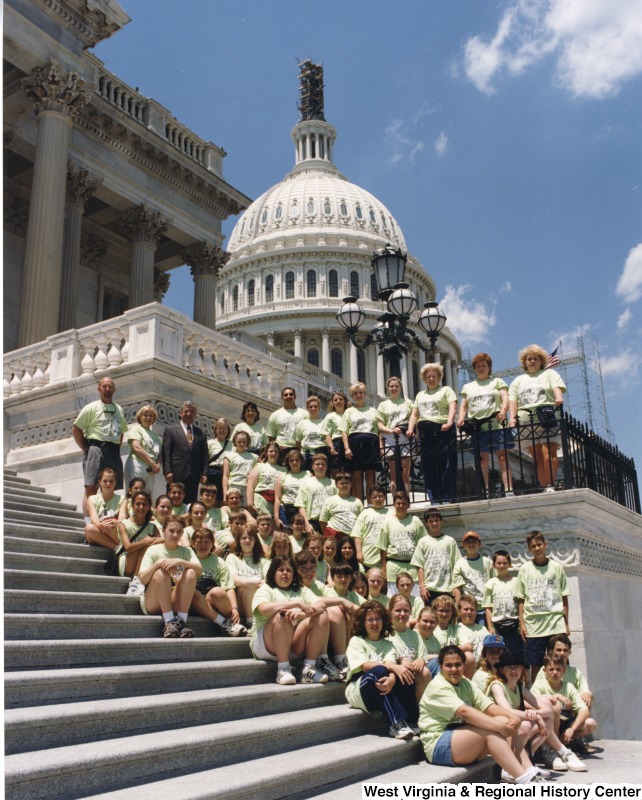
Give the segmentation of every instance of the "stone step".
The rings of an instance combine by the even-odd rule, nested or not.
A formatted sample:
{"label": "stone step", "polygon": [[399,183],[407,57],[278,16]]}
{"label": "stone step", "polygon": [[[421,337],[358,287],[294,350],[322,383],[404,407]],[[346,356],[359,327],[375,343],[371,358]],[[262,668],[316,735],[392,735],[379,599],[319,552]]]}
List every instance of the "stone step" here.
{"label": "stone step", "polygon": [[[316,789],[320,790],[333,781],[349,778],[353,781],[368,778],[382,771],[394,770],[410,764],[418,764],[424,759],[420,743],[416,740],[408,742],[389,738],[383,728],[370,719],[368,723],[369,732],[346,739],[309,745],[303,741],[298,749],[267,755],[254,752],[252,760],[245,761],[240,769],[231,756],[218,766],[200,772],[173,776],[140,786],[90,794],[86,785],[83,797],[94,800],[157,800],[162,797],[177,800],[279,800],[291,796],[311,797]],[[343,799],[340,793],[334,796],[336,800]]]}
{"label": "stone step", "polygon": [[[424,785],[430,783],[494,783],[496,764],[489,756],[467,767],[446,767],[429,764],[425,759],[420,763],[412,764],[378,774],[366,780],[368,783]],[[305,791],[287,795],[281,800],[338,800],[362,800],[364,779],[356,781],[348,778],[344,780],[335,781],[323,787],[320,792],[314,791]],[[395,791],[391,786],[385,786],[390,791]],[[387,795],[404,797],[400,791],[397,795]]]}
{"label": "stone step", "polygon": [[[5,486],[8,485],[31,485],[31,480],[29,479],[18,476],[17,472],[4,468],[4,478],[3,482]],[[40,489],[44,492],[46,489],[39,487],[34,487]]]}
{"label": "stone step", "polygon": [[49,540],[34,540],[4,535],[4,549],[13,553],[30,554],[40,557],[45,556],[68,557],[74,559],[102,560],[106,561],[108,554],[105,548],[83,544]]}
{"label": "stone step", "polygon": [[15,500],[6,496],[5,491],[4,506],[5,513],[12,512],[14,517],[18,513],[28,516],[30,521],[36,524],[46,523],[50,520],[52,516],[63,519],[70,522],[77,521],[84,522],[84,517],[82,512],[61,507],[63,505],[53,501],[49,503],[45,501],[34,503],[21,500]]}
{"label": "stone step", "polygon": [[29,486],[24,488],[15,487],[5,488],[5,499],[9,499],[16,503],[21,502],[32,504],[32,508],[44,508],[54,503],[60,508],[74,512],[78,510],[77,504],[63,503],[60,496],[55,495],[40,491],[34,487]]}
{"label": "stone step", "polygon": [[[5,640],[51,639],[83,639],[91,637],[109,639],[138,638],[158,638],[162,636],[162,619],[160,615],[146,616],[111,615],[107,614],[102,615],[90,614],[81,616],[60,614],[5,614]],[[189,627],[194,631],[195,637],[212,637],[216,626],[208,620],[194,616],[189,618]]]}
{"label": "stone step", "polygon": [[105,575],[104,568],[106,557],[98,559],[64,557],[47,555],[39,556],[29,553],[13,552],[9,551],[4,553],[4,568],[20,570],[29,570],[45,572],[66,572],[100,576]]}
{"label": "stone step", "polygon": [[[281,715],[286,696],[288,712],[312,709],[312,716],[321,701],[324,707],[341,704],[345,708],[343,685],[302,685],[283,687],[270,683],[209,689],[203,688],[187,690],[180,683],[180,676],[174,676],[174,688],[181,685],[181,691],[110,699],[52,705],[36,708],[22,708],[8,709],[5,713],[5,745],[7,754],[37,751],[140,735],[167,730],[169,720],[173,730],[267,715]],[[159,690],[155,683],[157,676],[147,673],[147,691]],[[253,670],[244,673],[245,677],[261,676],[255,667],[260,665],[257,661]]]}
{"label": "stone step", "polygon": [[[52,528],[48,527],[33,526],[26,523],[5,520],[4,535],[16,538],[43,541],[54,541],[81,544],[85,544],[84,530],[84,526],[68,527],[69,528],[58,527]],[[106,557],[108,551],[104,550]]]}
{"label": "stone step", "polygon": [[67,519],[63,516],[30,514],[25,511],[9,511],[5,510],[4,517],[5,524],[10,524],[17,523],[22,525],[27,524],[35,525],[54,530],[59,529],[70,530],[68,529],[84,531],[84,519]]}
{"label": "stone step", "polygon": [[[195,662],[250,658],[247,638],[214,637],[189,639],[135,638],[121,639],[117,641],[96,638],[59,640],[48,639],[25,641],[16,640],[6,641],[4,646],[5,668],[6,672],[45,669],[143,665],[154,666],[169,663],[182,663],[188,665]],[[211,626],[212,632],[216,632],[215,626]]]}
{"label": "stone step", "polygon": [[[115,739],[58,747],[38,752],[37,759],[30,753],[8,755],[5,760],[6,798],[10,800],[50,797],[76,798],[86,796],[90,786],[101,791],[116,789],[147,780],[172,777],[178,773],[199,771],[210,768],[212,764],[231,765],[238,785],[243,785],[247,797],[247,783],[261,786],[253,767],[257,759],[271,761],[278,756],[288,763],[288,772],[309,781],[310,776],[301,771],[299,748],[318,748],[315,770],[322,773],[327,766],[320,743],[340,740],[340,751],[344,756],[351,751],[350,737],[364,735],[367,730],[372,730],[373,721],[361,712],[342,705],[201,725],[181,729],[179,735],[169,735],[167,730]],[[401,746],[415,761],[421,747],[416,743],[400,742]],[[233,797],[226,783],[207,781],[201,785],[217,786],[221,797]],[[311,687],[315,694],[321,694],[325,687]],[[376,737],[369,735],[369,745],[374,747]],[[163,792],[156,797],[175,797],[170,793]],[[263,780],[268,778],[270,770],[265,770]],[[100,726],[100,717],[96,715],[96,726]],[[197,777],[199,783],[203,776],[201,771]]]}
{"label": "stone step", "polygon": [[53,591],[8,589],[4,594],[4,607],[5,613],[25,613],[70,614],[80,615],[89,614],[105,614],[118,615],[122,614],[141,615],[140,597],[121,594]]}
{"label": "stone step", "polygon": [[[115,700],[153,693],[175,692],[179,686],[182,691],[209,690],[232,686],[244,686],[255,683],[269,685],[274,681],[275,665],[249,658],[249,646],[245,658],[194,662],[187,666],[183,663],[160,663],[150,676],[149,664],[84,668],[39,670],[17,673],[5,673],[5,708],[25,708],[30,706],[69,703],[79,704],[85,701]],[[40,711],[32,708],[32,712]]]}
{"label": "stone step", "polygon": [[129,578],[101,574],[89,575],[76,573],[50,572],[32,570],[4,569],[4,584],[6,589],[17,590],[32,590],[55,591],[81,593],[85,592],[107,594],[125,594],[129,583]]}

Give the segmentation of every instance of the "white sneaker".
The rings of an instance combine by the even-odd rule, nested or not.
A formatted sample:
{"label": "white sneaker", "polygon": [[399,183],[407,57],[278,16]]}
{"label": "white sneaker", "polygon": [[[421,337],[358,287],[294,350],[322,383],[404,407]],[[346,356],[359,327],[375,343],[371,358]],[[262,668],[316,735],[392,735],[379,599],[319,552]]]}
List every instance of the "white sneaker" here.
{"label": "white sneaker", "polygon": [[564,760],[556,752],[549,748],[543,746],[542,748],[544,763],[545,767],[556,772],[565,772],[568,768]]}
{"label": "white sneaker", "polygon": [[503,769],[501,771],[500,778],[502,782],[511,783],[515,784],[515,778],[507,771]]}
{"label": "white sneaker", "polygon": [[555,491],[556,491],[554,486],[548,486],[544,488],[544,493],[555,493]]}
{"label": "white sneaker", "polygon": [[145,585],[141,582],[139,577],[135,576],[130,582],[128,586],[127,595],[130,596],[139,596],[145,594]]}
{"label": "white sneaker", "polygon": [[538,772],[544,779],[549,779],[551,775],[549,771],[545,769],[535,766],[535,770],[536,768]]}
{"label": "white sneaker", "polygon": [[341,681],[345,680],[345,674],[333,663],[330,660],[326,655],[317,659],[317,662],[316,666],[319,671],[326,675],[330,681]]}
{"label": "white sneaker", "polygon": [[515,497],[515,493],[512,491],[506,491],[505,493],[505,497],[507,498],[511,497],[509,498]]}
{"label": "white sneaker", "polygon": [[280,685],[296,685],[296,679],[291,670],[292,669],[282,669],[277,672],[276,683]]}
{"label": "white sneaker", "polygon": [[580,772],[588,771],[586,764],[580,759],[579,759],[577,755],[571,751],[570,751],[561,757],[569,771]]}
{"label": "white sneaker", "polygon": [[328,683],[328,675],[318,670],[314,666],[303,666],[301,677],[301,683]]}
{"label": "white sneaker", "polygon": [[227,618],[221,625],[222,630],[230,636],[234,637],[243,636],[247,636],[248,632],[246,628],[242,625],[238,623],[233,623],[231,619]]}
{"label": "white sneaker", "polygon": [[342,676],[342,681],[346,678],[349,671],[349,667],[346,656],[344,657],[338,662],[334,662],[334,664],[340,672]]}
{"label": "white sneaker", "polygon": [[414,735],[412,730],[409,726],[407,722],[404,721],[399,723],[394,723],[390,726],[389,733],[391,737],[399,739],[408,739],[413,737]]}

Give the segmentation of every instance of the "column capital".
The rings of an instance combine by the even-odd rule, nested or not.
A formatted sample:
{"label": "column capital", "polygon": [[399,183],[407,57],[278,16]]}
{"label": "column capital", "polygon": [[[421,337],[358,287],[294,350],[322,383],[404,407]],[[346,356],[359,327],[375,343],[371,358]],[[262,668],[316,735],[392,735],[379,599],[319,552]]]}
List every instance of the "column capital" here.
{"label": "column capital", "polygon": [[131,243],[144,242],[156,245],[161,237],[167,230],[172,220],[163,218],[160,211],[154,210],[144,205],[140,205],[126,210],[118,216],[118,221]]}
{"label": "column capital", "polygon": [[70,162],[68,166],[67,174],[66,193],[67,202],[80,205],[84,208],[87,202],[95,193],[102,184],[104,179],[92,176],[88,170],[76,167]]}
{"label": "column capital", "polygon": [[31,72],[22,82],[22,88],[27,97],[33,100],[36,115],[46,111],[58,111],[73,119],[81,107],[90,102],[91,94],[84,80],[75,72],[66,73],[57,62],[52,60],[45,67],[35,67]]}
{"label": "column capital", "polygon": [[162,303],[163,298],[169,288],[171,277],[169,273],[154,267],[154,295],[156,302]]}
{"label": "column capital", "polygon": [[89,268],[93,268],[103,259],[107,252],[108,246],[105,241],[83,231],[81,235],[79,262],[83,265]]}
{"label": "column capital", "polygon": [[217,276],[221,269],[227,262],[231,255],[216,245],[206,241],[202,241],[191,245],[184,249],[182,254],[186,264],[190,265],[190,270],[193,277],[198,277],[204,275]]}

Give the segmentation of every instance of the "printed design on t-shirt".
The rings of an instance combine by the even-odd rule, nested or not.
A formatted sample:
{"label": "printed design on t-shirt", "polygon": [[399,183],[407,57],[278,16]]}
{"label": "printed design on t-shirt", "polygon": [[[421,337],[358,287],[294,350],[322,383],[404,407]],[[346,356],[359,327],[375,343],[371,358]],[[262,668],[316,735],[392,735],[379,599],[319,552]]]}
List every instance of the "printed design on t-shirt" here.
{"label": "printed design on t-shirt", "polygon": [[492,413],[496,408],[496,404],[494,395],[491,391],[473,395],[468,397],[468,406],[470,414],[476,414],[482,411]]}
{"label": "printed design on t-shirt", "polygon": [[465,583],[464,587],[465,589],[465,593],[470,594],[477,598],[482,597],[485,585],[485,575],[482,573],[475,570],[470,570],[464,574]]}
{"label": "printed design on t-shirt", "polygon": [[519,389],[519,405],[522,407],[539,405],[545,403],[546,399],[546,392],[544,387],[538,384],[529,383],[531,384]]}
{"label": "printed design on t-shirt", "polygon": [[558,613],[563,611],[563,602],[555,587],[557,580],[553,577],[548,578],[542,577],[529,580],[528,585],[528,610],[532,613]]}
{"label": "printed design on t-shirt", "polygon": [[98,420],[96,421],[102,432],[105,440],[112,441],[119,441],[121,435],[119,414],[117,412],[116,406],[112,406],[113,411],[104,406]]}
{"label": "printed design on t-shirt", "polygon": [[451,575],[451,567],[446,550],[433,550],[428,553],[424,568],[424,577],[430,584],[441,585],[448,583]]}
{"label": "printed design on t-shirt", "polygon": [[390,546],[397,554],[393,560],[410,561],[414,554],[416,543],[410,534],[403,531],[394,531],[390,533]]}
{"label": "printed design on t-shirt", "polygon": [[510,584],[506,587],[496,585],[493,592],[493,616],[499,620],[518,616],[511,586]]}
{"label": "printed design on t-shirt", "polygon": [[439,408],[437,402],[428,398],[421,398],[419,402],[419,406],[420,414],[421,418],[426,418],[435,417],[439,416]]}

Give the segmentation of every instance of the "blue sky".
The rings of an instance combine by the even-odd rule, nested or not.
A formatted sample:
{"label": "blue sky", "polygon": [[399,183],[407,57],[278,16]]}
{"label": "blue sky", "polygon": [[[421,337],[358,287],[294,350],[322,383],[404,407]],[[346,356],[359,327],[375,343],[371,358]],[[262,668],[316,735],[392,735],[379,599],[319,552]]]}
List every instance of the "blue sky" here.
{"label": "blue sky", "polygon": [[[636,0],[400,0],[396,3],[292,0],[221,2],[217,0],[120,0],[132,22],[94,51],[113,73],[164,105],[195,133],[227,150],[223,174],[232,185],[254,198],[281,179],[295,163],[289,132],[297,120],[297,61],[309,58],[324,64],[326,117],[338,130],[334,161],[346,176],[381,199],[401,225],[410,251],[434,278],[441,303],[466,352],[489,351],[498,369],[515,364],[518,349],[534,341],[551,350],[561,337],[565,354],[574,350],[577,333],[593,335],[599,342],[608,413],[617,444],[642,469],[641,376],[639,351],[642,343],[642,3]],[[193,284],[186,269],[175,272],[166,303],[191,314]],[[235,219],[224,226],[229,236]]]}

